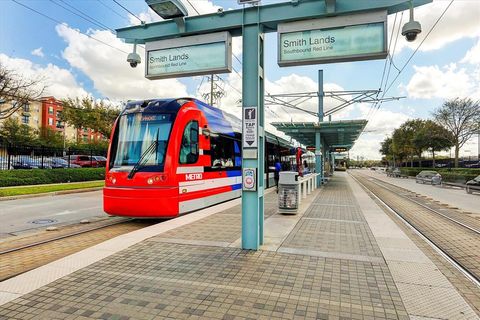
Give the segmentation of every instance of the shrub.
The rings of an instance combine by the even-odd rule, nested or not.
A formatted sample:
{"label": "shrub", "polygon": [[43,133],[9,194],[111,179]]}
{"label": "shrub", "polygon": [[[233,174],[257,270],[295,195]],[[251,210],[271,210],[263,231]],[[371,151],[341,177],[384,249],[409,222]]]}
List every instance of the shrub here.
{"label": "shrub", "polygon": [[0,187],[27,185],[46,184],[57,183],[74,182],[100,180],[105,179],[105,168],[71,168],[69,169],[42,169],[20,170],[8,170],[0,171]]}

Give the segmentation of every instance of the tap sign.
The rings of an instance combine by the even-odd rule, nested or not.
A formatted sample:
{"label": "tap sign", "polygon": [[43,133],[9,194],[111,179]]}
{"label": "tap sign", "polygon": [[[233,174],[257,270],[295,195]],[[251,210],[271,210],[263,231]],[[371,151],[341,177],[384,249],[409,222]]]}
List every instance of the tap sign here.
{"label": "tap sign", "polygon": [[257,117],[257,109],[256,105],[251,107],[247,107],[243,108],[243,148],[258,148],[258,136],[257,132],[258,128]]}

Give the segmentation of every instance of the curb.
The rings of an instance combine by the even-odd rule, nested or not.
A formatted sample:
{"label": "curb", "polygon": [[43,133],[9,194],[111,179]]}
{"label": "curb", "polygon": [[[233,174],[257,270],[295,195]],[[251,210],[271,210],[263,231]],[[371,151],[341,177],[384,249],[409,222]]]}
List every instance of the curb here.
{"label": "curb", "polygon": [[34,194],[30,194],[13,196],[0,197],[0,201],[4,201],[22,199],[51,196],[62,195],[90,192],[96,191],[103,190],[103,187],[95,187],[91,188],[75,189],[70,190],[66,190],[51,192]]}

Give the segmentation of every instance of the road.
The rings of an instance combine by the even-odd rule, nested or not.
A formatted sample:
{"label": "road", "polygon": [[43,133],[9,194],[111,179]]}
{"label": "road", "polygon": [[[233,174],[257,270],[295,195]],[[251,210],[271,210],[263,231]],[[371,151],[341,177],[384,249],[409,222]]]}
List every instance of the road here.
{"label": "road", "polygon": [[77,222],[83,219],[88,219],[96,217],[104,217],[107,215],[103,212],[102,197],[102,191],[91,192],[63,195],[41,197],[4,201],[0,201],[0,239],[28,232],[38,228],[44,228],[48,226]]}

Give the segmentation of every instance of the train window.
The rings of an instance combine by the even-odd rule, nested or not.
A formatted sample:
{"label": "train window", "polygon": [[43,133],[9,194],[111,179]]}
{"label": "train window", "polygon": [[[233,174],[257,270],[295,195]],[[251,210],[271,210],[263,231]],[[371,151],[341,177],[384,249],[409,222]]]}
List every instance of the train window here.
{"label": "train window", "polygon": [[[232,139],[226,138],[221,136],[219,137],[211,137],[211,166],[215,168],[220,167],[232,167],[241,165],[239,158],[240,151],[238,147],[238,143]],[[238,152],[235,151],[238,149]]]}
{"label": "train window", "polygon": [[198,135],[199,129],[197,121],[190,121],[186,126],[183,134],[180,153],[179,162],[182,164],[192,164],[197,162],[199,154],[198,149],[199,149],[198,142]]}

